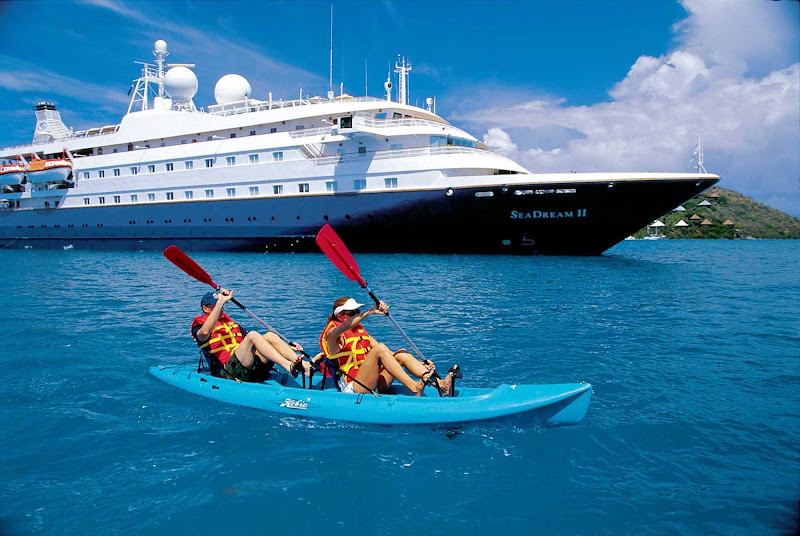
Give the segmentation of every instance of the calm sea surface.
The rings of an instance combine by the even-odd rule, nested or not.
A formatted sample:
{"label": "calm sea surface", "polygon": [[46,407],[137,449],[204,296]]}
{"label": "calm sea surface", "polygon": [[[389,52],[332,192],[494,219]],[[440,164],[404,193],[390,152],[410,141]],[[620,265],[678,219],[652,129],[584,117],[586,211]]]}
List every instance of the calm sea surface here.
{"label": "calm sea surface", "polygon": [[[148,366],[196,362],[197,352],[188,329],[206,287],[179,271],[158,253],[107,253],[72,251],[0,251],[0,266],[6,282],[0,294],[0,308],[5,314],[0,390],[3,462],[0,471],[0,534],[568,534],[796,534],[800,489],[800,241],[639,241],[622,243],[599,258],[472,256],[357,255],[363,275],[421,349],[443,368],[457,361],[465,371],[464,386],[591,381],[595,393],[584,422],[573,427],[530,429],[488,423],[463,427],[458,433],[427,427],[380,427],[282,417],[195,397],[148,376]],[[195,254],[194,258],[220,283],[236,290],[236,297],[281,332],[314,350],[332,300],[342,295],[367,296],[345,278],[322,255]],[[403,343],[386,320],[374,317],[366,321],[372,335],[396,348]],[[251,330],[259,327],[231,305],[228,311]]]}

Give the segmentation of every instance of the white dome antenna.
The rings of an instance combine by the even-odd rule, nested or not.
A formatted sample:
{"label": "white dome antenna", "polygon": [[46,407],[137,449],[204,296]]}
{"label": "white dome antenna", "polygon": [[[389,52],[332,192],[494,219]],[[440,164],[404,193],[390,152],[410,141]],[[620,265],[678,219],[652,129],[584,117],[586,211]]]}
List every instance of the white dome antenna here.
{"label": "white dome antenna", "polygon": [[197,92],[198,86],[198,81],[196,76],[189,68],[182,66],[177,66],[171,68],[165,75],[164,80],[164,84],[167,95],[176,102],[187,103],[191,101]]}
{"label": "white dome antenna", "polygon": [[243,101],[250,97],[252,93],[252,89],[248,81],[240,75],[236,74],[228,74],[219,79],[215,86],[214,95],[218,104],[228,104]]}

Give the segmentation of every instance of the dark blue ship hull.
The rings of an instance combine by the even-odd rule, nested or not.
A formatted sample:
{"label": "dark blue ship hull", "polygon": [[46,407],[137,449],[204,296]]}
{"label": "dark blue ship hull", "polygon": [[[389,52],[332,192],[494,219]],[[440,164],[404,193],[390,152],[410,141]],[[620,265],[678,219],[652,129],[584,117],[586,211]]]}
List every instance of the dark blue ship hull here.
{"label": "dark blue ship hull", "polygon": [[393,191],[267,198],[155,203],[130,205],[0,211],[0,248],[59,248],[69,246],[81,249],[161,250],[172,243],[188,251],[317,251],[313,238],[321,226],[329,222],[355,252],[505,253],[524,254],[597,255],[717,182],[718,178],[631,181],[534,184],[417,191]]}

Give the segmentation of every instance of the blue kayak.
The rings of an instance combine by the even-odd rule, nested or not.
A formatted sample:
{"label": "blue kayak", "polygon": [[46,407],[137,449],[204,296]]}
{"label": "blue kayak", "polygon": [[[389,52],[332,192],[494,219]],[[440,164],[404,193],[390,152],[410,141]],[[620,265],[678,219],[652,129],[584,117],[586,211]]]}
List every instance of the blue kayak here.
{"label": "blue kayak", "polygon": [[194,394],[221,401],[261,410],[298,416],[380,425],[439,424],[452,424],[501,419],[508,419],[517,425],[567,425],[579,423],[585,415],[591,398],[592,386],[586,383],[531,385],[501,385],[495,388],[469,388],[456,385],[454,397],[440,397],[434,387],[427,387],[422,397],[414,397],[401,385],[392,385],[392,392],[376,397],[370,394],[351,394],[338,392],[329,377],[325,389],[320,389],[321,376],[317,375],[313,382],[313,389],[303,389],[301,377],[296,379],[283,372],[271,372],[266,381],[259,383],[243,383],[215,377],[204,371],[198,372],[196,366],[155,366],[150,368],[150,373],[159,379]]}

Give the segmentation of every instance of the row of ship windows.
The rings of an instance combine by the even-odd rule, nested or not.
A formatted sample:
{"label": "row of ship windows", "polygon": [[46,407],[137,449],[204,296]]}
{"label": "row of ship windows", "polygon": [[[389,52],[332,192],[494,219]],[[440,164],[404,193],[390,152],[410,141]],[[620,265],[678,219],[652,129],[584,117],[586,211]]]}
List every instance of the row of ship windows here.
{"label": "row of ship windows", "polygon": [[[283,151],[277,151],[272,153],[272,161],[277,162],[283,161],[284,156]],[[259,163],[259,154],[249,154],[249,164],[255,164]],[[226,158],[226,166],[232,166],[236,165],[236,156],[230,156]],[[206,168],[214,168],[215,158],[208,158],[204,160]],[[184,162],[184,170],[190,170],[194,168],[194,161],[188,160]],[[164,171],[174,171],[174,163],[164,163]],[[156,173],[156,164],[150,164],[146,166],[149,173]],[[129,169],[131,175],[136,175],[139,171],[139,166],[131,166]],[[117,177],[121,175],[121,167],[112,169],[113,176]],[[96,178],[105,178],[105,170],[97,170]],[[91,179],[91,171],[83,171],[83,179]]]}
{"label": "row of ship windows", "polygon": [[[388,189],[393,189],[397,188],[397,178],[388,178],[384,179],[384,187]],[[358,191],[366,188],[366,179],[356,179],[354,182],[354,189]],[[326,186],[326,192],[335,192],[338,190],[337,181],[327,181]],[[308,193],[310,189],[309,183],[301,183],[297,185],[299,193]],[[273,195],[279,195],[284,194],[283,185],[273,185]],[[259,186],[249,186],[249,196],[258,196],[260,192]],[[206,200],[215,198],[215,189],[207,189],[204,191]],[[226,196],[230,198],[236,197],[236,187],[231,187],[226,189]],[[183,192],[185,200],[194,200],[194,190],[187,190]],[[147,193],[147,202],[156,202],[156,193]],[[130,203],[135,203],[139,202],[139,198],[138,194],[130,194]],[[174,192],[165,192],[165,200],[170,201],[174,200]],[[122,195],[113,195],[113,203],[122,203]],[[99,196],[97,199],[97,204],[106,204],[106,196]],[[83,197],[84,205],[92,205],[92,197]]]}

